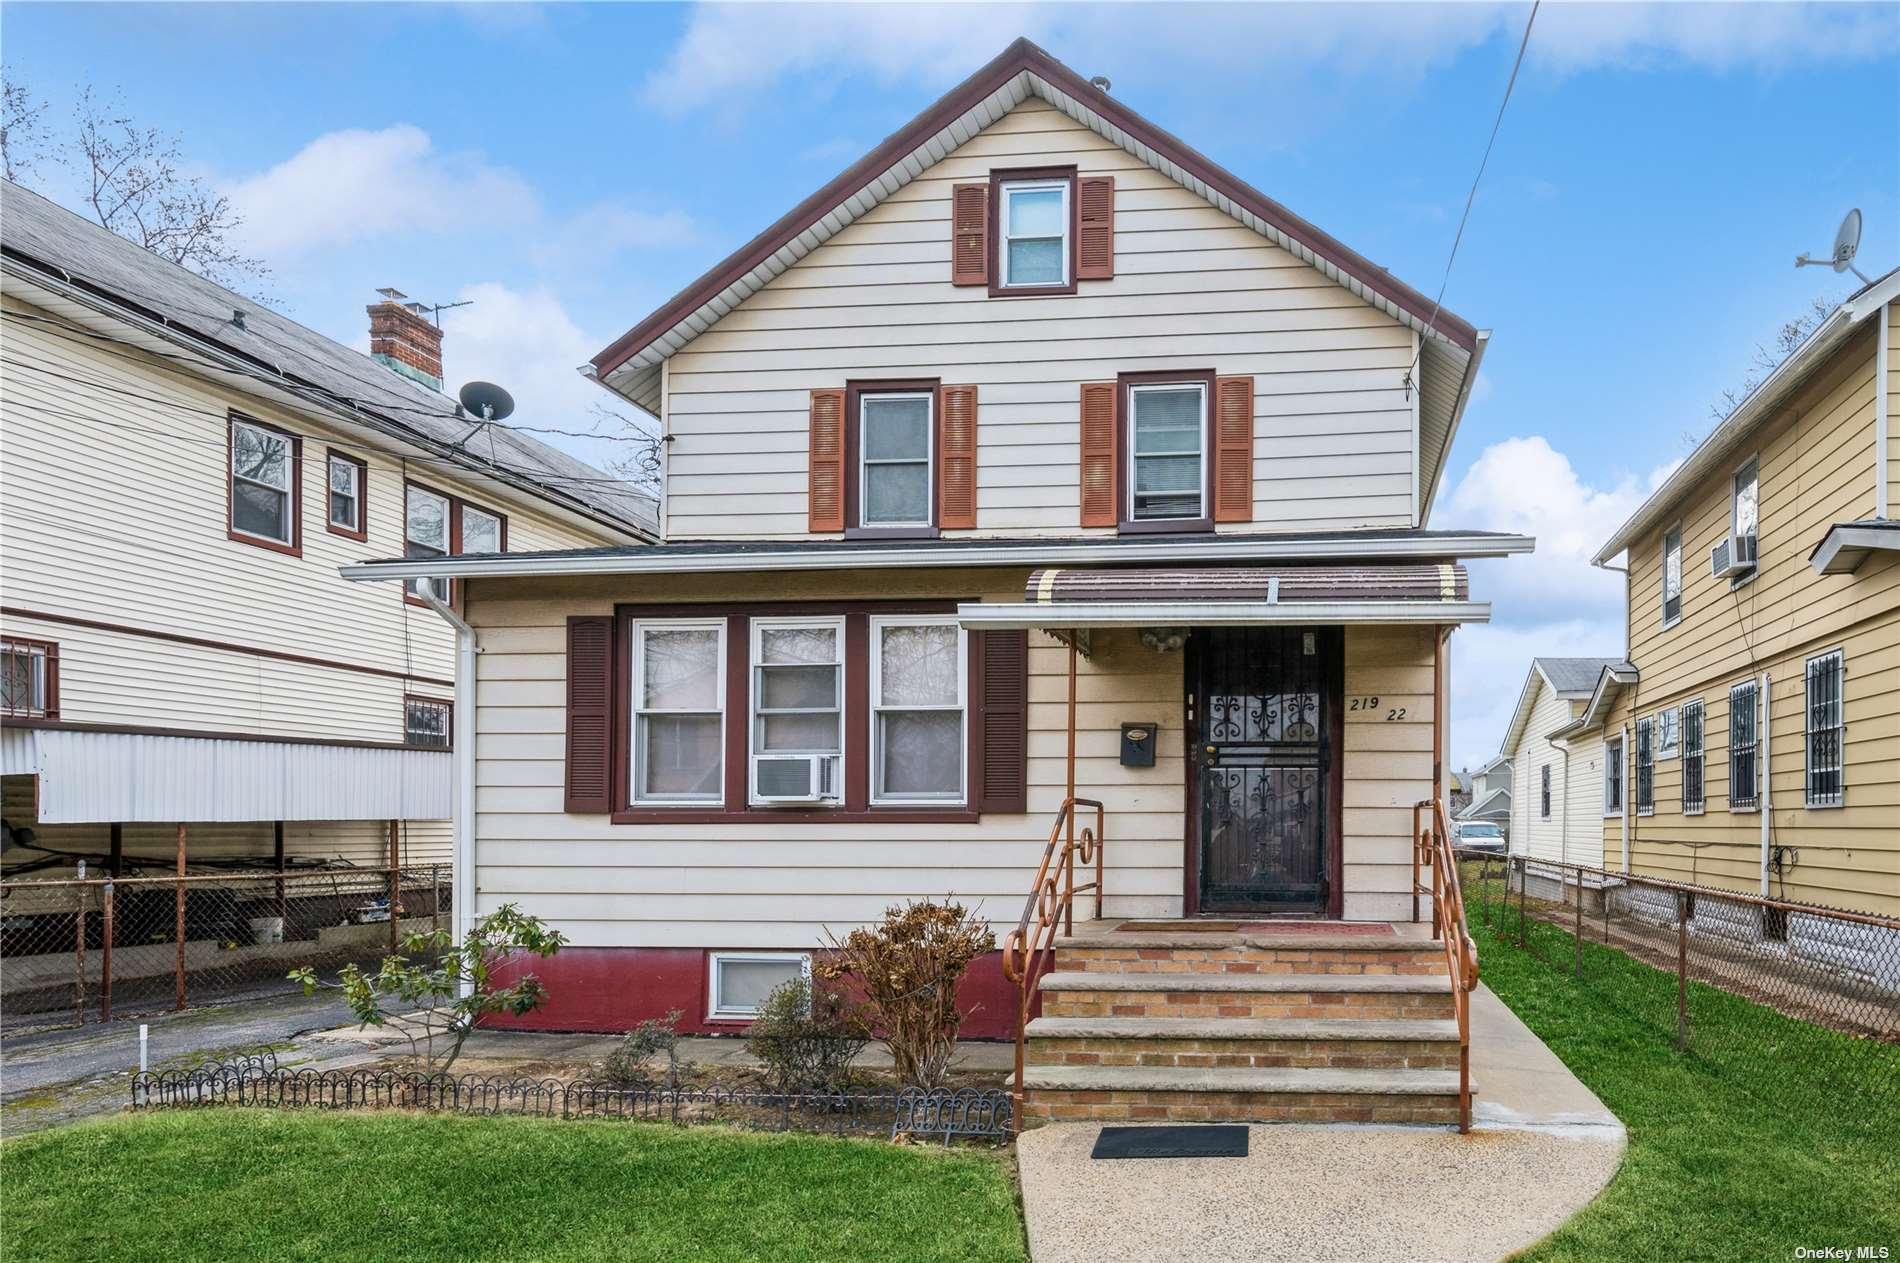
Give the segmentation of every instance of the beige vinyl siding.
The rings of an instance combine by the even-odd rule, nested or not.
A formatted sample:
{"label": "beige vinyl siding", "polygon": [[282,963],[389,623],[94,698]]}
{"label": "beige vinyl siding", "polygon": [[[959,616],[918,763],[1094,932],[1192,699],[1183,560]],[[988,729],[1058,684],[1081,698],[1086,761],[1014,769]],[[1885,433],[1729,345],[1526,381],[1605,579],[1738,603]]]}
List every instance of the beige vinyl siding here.
{"label": "beige vinyl siding", "polygon": [[1876,469],[1876,476],[1885,476],[1887,483],[1887,517],[1900,519],[1900,302],[1889,304],[1886,313],[1886,334],[1888,345],[1886,390],[1887,394],[1887,447],[1884,459],[1884,470]]}
{"label": "beige vinyl siding", "polygon": [[[807,392],[851,379],[928,377],[979,386],[978,534],[1070,534],[1079,532],[1078,386],[1129,371],[1182,367],[1255,377],[1254,522],[1233,529],[1291,530],[1411,525],[1414,511],[1414,416],[1402,381],[1415,349],[1411,331],[1138,160],[1040,101],[1030,100],[979,134],[724,317],[667,362],[668,530],[670,538],[791,537],[806,533]],[[950,285],[948,206],[952,182],[986,179],[990,168],[1068,164],[1116,179],[1116,278],[1082,284],[1076,296],[991,299],[983,289]]]}
{"label": "beige vinyl siding", "polygon": [[[379,867],[388,864],[387,821],[293,822],[285,823],[285,854],[291,858],[342,860],[360,867]],[[33,828],[39,846],[103,857],[110,850],[109,824],[39,824],[34,811],[34,777],[18,775],[0,778],[0,795],[9,824]],[[187,865],[199,860],[246,857],[267,859],[275,853],[272,822],[188,823],[187,828]],[[176,861],[176,825],[133,822],[122,827],[122,845],[128,874],[149,876],[172,871]],[[399,827],[399,854],[404,865],[442,865],[445,883],[453,854],[448,821],[403,821]],[[9,865],[44,857],[26,848],[8,847],[4,856]],[[31,874],[40,878],[73,876],[70,865]],[[88,876],[103,875],[96,860],[88,869]]]}
{"label": "beige vinyl siding", "polygon": [[[452,636],[435,613],[403,602],[399,585],[346,583],[336,571],[345,563],[403,553],[404,465],[396,458],[164,363],[85,345],[20,321],[9,321],[5,348],[6,390],[0,404],[0,530],[7,544],[1,573],[6,606],[382,669],[399,676],[365,674],[38,620],[7,617],[6,631],[60,643],[62,717],[83,722],[400,742],[404,673],[446,681],[453,675]],[[227,539],[227,412],[233,408],[302,437],[301,558]],[[465,485],[430,465],[409,467],[410,477],[507,515],[511,551],[591,545],[606,541]],[[368,542],[333,535],[326,527],[327,448],[331,445],[367,458]],[[407,691],[448,699],[450,686],[414,681]]]}
{"label": "beige vinyl siding", "polygon": [[[549,920],[579,946],[800,947],[877,916],[893,900],[953,893],[1003,929],[1017,919],[1065,791],[1067,651],[1050,637],[1031,632],[1028,813],[986,815],[976,824],[834,824],[788,812],[760,821],[613,825],[607,816],[563,812],[565,624],[570,615],[610,613],[616,600],[727,602],[759,599],[763,581],[773,600],[858,600],[872,598],[1019,599],[1025,572],[864,572],[758,576],[668,576],[634,591],[607,579],[528,584],[479,580],[469,609],[484,651],[478,660],[475,851],[477,909],[512,901]],[[1077,793],[1106,803],[1106,912],[1112,916],[1171,916],[1184,910],[1183,655],[1152,653],[1133,630],[1097,631],[1078,673]],[[1350,629],[1347,636],[1346,688],[1393,698],[1421,720],[1348,722],[1345,734],[1345,915],[1360,918],[1408,914],[1410,805],[1430,795],[1430,634],[1416,629]],[[1159,725],[1156,766],[1130,769],[1119,764],[1119,725],[1125,721]]]}
{"label": "beige vinyl siding", "polygon": [[[1758,892],[1761,879],[1761,816],[1755,811],[1731,812],[1728,805],[1729,686],[1745,678],[1770,674],[1770,845],[1793,848],[1788,869],[1770,882],[1775,896],[1893,914],[1900,911],[1900,558],[1876,552],[1852,575],[1818,576],[1806,559],[1832,524],[1871,516],[1875,509],[1875,337],[1873,329],[1855,337],[1756,437],[1760,461],[1760,571],[1737,587],[1709,576],[1708,549],[1729,530],[1730,476],[1726,468],[1684,496],[1683,619],[1668,631],[1660,627],[1660,531],[1634,544],[1630,552],[1630,638],[1641,683],[1623,693],[1607,722],[1611,729],[1699,696],[1706,705],[1706,813],[1685,818],[1680,811],[1680,759],[1658,763],[1656,814],[1632,821],[1631,862],[1636,871]],[[1832,808],[1804,807],[1806,658],[1838,648],[1845,650],[1845,805]],[[1605,821],[1605,851],[1620,860],[1618,823]]]}

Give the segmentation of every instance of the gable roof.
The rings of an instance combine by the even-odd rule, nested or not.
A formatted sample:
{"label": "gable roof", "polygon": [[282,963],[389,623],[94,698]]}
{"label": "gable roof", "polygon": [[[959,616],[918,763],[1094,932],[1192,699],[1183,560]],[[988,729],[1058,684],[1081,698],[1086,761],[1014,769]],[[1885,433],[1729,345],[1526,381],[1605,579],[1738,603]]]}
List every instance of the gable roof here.
{"label": "gable roof", "polygon": [[1512,795],[1509,787],[1499,787],[1489,791],[1482,797],[1475,800],[1454,814],[1454,818],[1471,819],[1494,809],[1501,809],[1508,814]]}
{"label": "gable roof", "polygon": [[1628,663],[1619,658],[1537,657],[1533,661],[1500,748],[1501,752],[1513,751],[1520,742],[1535,706],[1536,695],[1540,686],[1547,687],[1560,698],[1571,702],[1589,697],[1602,674],[1609,668],[1630,669]]}
{"label": "gable roof", "polygon": [[656,415],[660,409],[660,365],[707,328],[849,224],[1030,96],[1038,97],[1178,182],[1421,335],[1420,388],[1421,504],[1428,512],[1488,336],[1093,85],[1027,39],[1017,39],[997,57],[600,352],[586,369],[608,387]]}
{"label": "gable roof", "polygon": [[624,536],[651,539],[657,535],[658,509],[654,498],[549,445],[500,423],[485,428],[477,444],[463,448],[474,427],[455,401],[248,298],[204,278],[16,184],[0,180],[0,249],[8,276],[41,288],[51,287],[117,319],[141,321],[247,362],[256,377],[290,390],[307,405],[313,401],[400,440],[426,447],[438,458],[585,517]]}
{"label": "gable roof", "polygon": [[1835,308],[1785,360],[1711,432],[1597,552],[1592,564],[1604,565],[1672,516],[1676,506],[1711,474],[1744,453],[1751,436],[1775,416],[1780,406],[1827,365],[1832,355],[1863,322],[1900,298],[1900,267],[1867,284]]}

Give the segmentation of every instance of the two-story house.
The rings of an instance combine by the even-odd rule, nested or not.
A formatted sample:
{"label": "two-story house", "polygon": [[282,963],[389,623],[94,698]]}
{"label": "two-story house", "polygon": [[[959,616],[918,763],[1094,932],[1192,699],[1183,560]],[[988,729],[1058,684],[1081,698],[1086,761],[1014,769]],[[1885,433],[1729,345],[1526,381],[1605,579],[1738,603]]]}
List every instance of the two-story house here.
{"label": "two-story house", "polygon": [[1892,425],[1900,395],[1900,270],[1869,284],[1830,313],[1803,344],[1702,442],[1678,469],[1599,550],[1598,565],[1626,554],[1629,670],[1603,672],[1571,733],[1600,732],[1621,769],[1618,797],[1604,802],[1602,848],[1605,867],[1886,915],[1900,914],[1900,554],[1900,439]]}
{"label": "two-story house", "polygon": [[55,877],[172,869],[182,844],[188,868],[328,863],[448,863],[454,799],[453,631],[426,599],[462,600],[451,584],[369,588],[342,580],[339,567],[369,557],[450,555],[637,543],[657,537],[654,500],[523,434],[467,417],[441,388],[441,331],[414,306],[389,299],[369,307],[371,356],[349,349],[12,184],[0,184],[0,364],[6,380],[0,403],[0,750],[8,875]]}
{"label": "two-story house", "polygon": [[[761,994],[802,970],[825,941],[905,898],[954,895],[1011,930],[1069,800],[1102,803],[1103,924],[1161,919],[1143,946],[1164,956],[1183,932],[1271,933],[1282,917],[1330,922],[1311,942],[1393,947],[1391,922],[1415,917],[1413,829],[1419,804],[1440,800],[1447,634],[1487,615],[1459,561],[1528,551],[1530,539],[1426,525],[1486,337],[1026,42],[1020,41],[604,350],[590,368],[602,385],[662,417],[668,442],[659,544],[353,566],[356,579],[449,578],[465,588],[473,661],[475,811],[459,837],[480,911],[509,900],[559,926],[573,945],[537,968],[552,993],[536,1024],[612,1030],[677,1007],[695,1031],[742,1031]],[[969,1032],[1001,1037],[1017,1029],[1017,1003],[994,956],[968,979]],[[1450,1003],[1442,977],[1420,983],[1420,1003]],[[1413,984],[1355,980],[1362,995]]]}
{"label": "two-story house", "polygon": [[1501,833],[1508,839],[1511,833],[1514,764],[1510,758],[1501,753],[1469,775],[1469,802],[1454,814],[1458,820],[1497,824]]}
{"label": "two-story house", "polygon": [[[1507,769],[1506,778],[1515,788],[1508,795],[1510,854],[1558,864],[1595,864],[1599,857],[1604,802],[1617,798],[1613,759],[1607,760],[1601,731],[1575,731],[1575,725],[1603,673],[1626,671],[1621,659],[1597,657],[1541,657],[1534,658],[1493,764]],[[1533,869],[1532,893],[1553,895],[1559,890],[1554,870]]]}

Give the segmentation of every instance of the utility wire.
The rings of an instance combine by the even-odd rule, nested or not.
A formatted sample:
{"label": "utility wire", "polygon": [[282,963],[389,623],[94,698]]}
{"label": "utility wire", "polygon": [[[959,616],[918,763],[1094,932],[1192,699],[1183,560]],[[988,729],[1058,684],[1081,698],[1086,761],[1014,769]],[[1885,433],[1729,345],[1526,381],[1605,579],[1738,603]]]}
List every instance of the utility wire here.
{"label": "utility wire", "polygon": [[[1423,334],[1429,336],[1440,311],[1449,280],[1475,200],[1476,194],[1486,169],[1521,67],[1541,1],[1534,0],[1479,167],[1471,185],[1432,310]],[[1425,339],[1422,335],[1418,351],[1406,375],[1406,384],[1410,387],[1422,353]]]}

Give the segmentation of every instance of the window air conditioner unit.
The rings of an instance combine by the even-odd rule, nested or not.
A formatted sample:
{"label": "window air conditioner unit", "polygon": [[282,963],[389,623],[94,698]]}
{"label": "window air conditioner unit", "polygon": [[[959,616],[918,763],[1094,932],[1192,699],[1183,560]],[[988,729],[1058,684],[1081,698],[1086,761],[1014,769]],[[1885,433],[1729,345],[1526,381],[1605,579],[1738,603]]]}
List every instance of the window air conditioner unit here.
{"label": "window air conditioner unit", "polygon": [[1753,534],[1727,537],[1716,544],[1711,553],[1711,573],[1714,578],[1737,576],[1749,573],[1756,569],[1758,540]]}
{"label": "window air conditioner unit", "polygon": [[838,796],[838,756],[827,754],[761,755],[756,760],[756,780],[757,796],[761,801],[790,803],[835,800]]}

